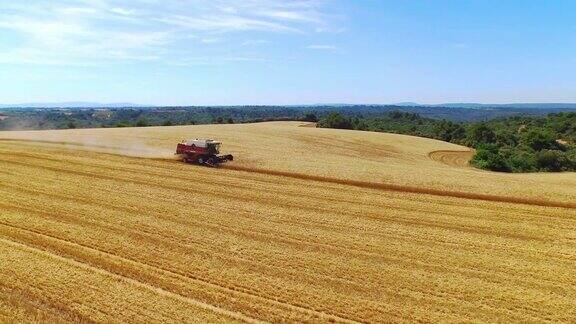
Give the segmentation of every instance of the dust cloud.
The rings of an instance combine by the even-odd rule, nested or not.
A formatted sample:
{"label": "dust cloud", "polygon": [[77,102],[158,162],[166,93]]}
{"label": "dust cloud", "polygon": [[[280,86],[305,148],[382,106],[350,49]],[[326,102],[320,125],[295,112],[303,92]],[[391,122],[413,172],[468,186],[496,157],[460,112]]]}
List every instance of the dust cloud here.
{"label": "dust cloud", "polygon": [[134,157],[162,159],[170,159],[175,158],[174,149],[163,146],[149,144],[130,138],[117,138],[103,137],[91,134],[75,134],[71,136],[68,134],[59,134],[56,130],[52,133],[46,134],[46,132],[40,133],[32,131],[29,132],[5,133],[3,138],[0,138],[0,141],[10,141],[60,146],[67,149],[76,150],[84,150]]}

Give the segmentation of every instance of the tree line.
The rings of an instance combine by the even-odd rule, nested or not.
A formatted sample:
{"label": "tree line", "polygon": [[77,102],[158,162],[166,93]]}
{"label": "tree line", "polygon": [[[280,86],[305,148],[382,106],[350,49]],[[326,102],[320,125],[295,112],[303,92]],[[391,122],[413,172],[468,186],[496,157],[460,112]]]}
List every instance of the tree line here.
{"label": "tree line", "polygon": [[546,116],[516,116],[481,122],[455,122],[447,120],[440,120],[423,117],[416,113],[393,111],[378,117],[346,116],[338,112],[333,112],[320,119],[318,126],[321,127],[397,133],[432,138],[475,148],[476,152],[470,164],[482,169],[504,172],[523,172],[576,171],[576,113],[572,112],[553,113]]}
{"label": "tree line", "polygon": [[264,107],[260,106],[248,106],[244,107],[175,107],[141,108],[86,109],[73,108],[59,109],[6,109],[1,111],[0,130],[27,130],[50,129],[90,128],[129,127],[164,126],[206,124],[224,124],[286,120],[317,121],[316,115],[312,114],[308,110],[277,106]]}
{"label": "tree line", "polygon": [[[480,168],[497,171],[512,172],[565,171],[576,169],[575,137],[576,112],[560,112],[544,115],[545,109],[516,110],[510,109],[462,109],[435,107],[404,107],[375,105],[371,106],[356,105],[343,107],[333,106],[249,106],[227,107],[168,107],[89,109],[74,108],[62,109],[38,109],[34,108],[4,109],[0,111],[0,130],[55,129],[78,128],[168,126],[177,125],[243,123],[281,120],[318,121],[320,127],[389,132],[427,137],[469,146],[477,149],[472,164]],[[489,121],[477,121],[481,117]],[[522,114],[513,117],[508,114]],[[491,118],[504,115],[508,117]]]}

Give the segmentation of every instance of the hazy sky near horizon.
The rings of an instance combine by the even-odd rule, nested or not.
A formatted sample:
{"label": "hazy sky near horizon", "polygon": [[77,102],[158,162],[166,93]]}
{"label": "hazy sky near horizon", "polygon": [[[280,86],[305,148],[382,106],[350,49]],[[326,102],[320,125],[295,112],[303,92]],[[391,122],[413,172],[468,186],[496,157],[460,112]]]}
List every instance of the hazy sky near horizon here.
{"label": "hazy sky near horizon", "polygon": [[65,0],[0,1],[0,103],[83,101],[102,102],[126,102],[163,105],[347,103],[391,103],[409,101],[425,103],[460,102],[504,103],[509,102],[576,102],[576,1],[549,0],[411,0]]}

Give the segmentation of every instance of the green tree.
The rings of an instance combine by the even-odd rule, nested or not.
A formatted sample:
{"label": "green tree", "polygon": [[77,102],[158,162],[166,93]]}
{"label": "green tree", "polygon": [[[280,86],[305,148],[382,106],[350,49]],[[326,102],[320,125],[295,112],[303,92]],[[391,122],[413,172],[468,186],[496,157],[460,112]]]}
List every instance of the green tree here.
{"label": "green tree", "polygon": [[303,121],[314,122],[318,122],[318,120],[317,116],[313,113],[309,112],[308,114],[307,112],[303,118]]}
{"label": "green tree", "polygon": [[337,112],[332,112],[325,118],[321,121],[322,127],[332,128],[343,129],[352,129],[352,123],[350,119],[345,117],[339,113]]}
{"label": "green tree", "polygon": [[538,151],[535,155],[536,165],[540,171],[552,171],[554,172],[572,170],[575,166],[574,161],[571,161],[566,153],[558,150],[544,150]]}
{"label": "green tree", "polygon": [[487,169],[492,171],[509,172],[511,167],[508,166],[504,157],[500,152],[497,146],[493,144],[482,144],[477,148],[476,153],[471,161],[473,165],[483,169]]}
{"label": "green tree", "polygon": [[465,137],[466,130],[462,125],[446,120],[442,120],[439,122],[435,123],[433,130],[436,138],[444,141],[453,142],[458,142],[462,141]]}
{"label": "green tree", "polygon": [[354,120],[354,123],[353,128],[357,130],[360,130],[364,131],[369,129],[369,127],[365,119],[363,118],[358,118]]}
{"label": "green tree", "polygon": [[517,146],[518,144],[518,137],[516,133],[508,129],[497,130],[499,131],[496,134],[495,143],[500,147],[506,146],[513,147]]}
{"label": "green tree", "polygon": [[135,126],[138,127],[144,127],[149,126],[149,124],[145,117],[140,117],[137,121]]}
{"label": "green tree", "polygon": [[469,129],[466,141],[467,145],[474,147],[478,147],[483,144],[492,144],[496,142],[496,136],[493,130],[489,126],[484,123],[472,125]]}
{"label": "green tree", "polygon": [[557,143],[555,138],[553,134],[542,129],[537,130],[531,130],[523,134],[521,141],[525,145],[531,148],[535,151],[560,149],[559,143]]}
{"label": "green tree", "polygon": [[507,159],[506,163],[512,172],[533,172],[538,170],[536,163],[535,157],[532,153],[516,149],[511,151],[511,153]]}

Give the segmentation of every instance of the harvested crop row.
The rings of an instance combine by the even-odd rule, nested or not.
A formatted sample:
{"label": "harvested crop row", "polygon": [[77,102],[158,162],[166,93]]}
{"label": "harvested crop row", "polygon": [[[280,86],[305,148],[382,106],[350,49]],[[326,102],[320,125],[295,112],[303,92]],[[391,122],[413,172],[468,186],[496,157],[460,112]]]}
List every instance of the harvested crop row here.
{"label": "harvested crop row", "polygon": [[475,155],[473,150],[463,151],[441,150],[436,150],[438,151],[433,151],[429,153],[429,157],[433,160],[443,163],[450,166],[459,167],[465,167],[469,166],[469,162],[471,158]]}
{"label": "harvested crop row", "polygon": [[[185,138],[194,137],[212,137],[223,141],[225,151],[239,157],[232,165],[244,168],[318,176],[346,180],[449,191],[544,200],[570,202],[576,201],[576,173],[540,174],[504,174],[492,172],[480,172],[472,168],[465,168],[439,163],[428,155],[434,151],[467,151],[465,147],[439,141],[403,135],[300,127],[301,123],[289,122],[275,122],[254,124],[216,125],[106,129],[84,129],[56,131],[0,132],[0,140],[13,140],[4,143],[4,147],[17,147],[30,146],[30,151],[38,146],[68,148],[74,150],[90,150],[132,156],[166,158],[172,157],[176,143]],[[465,163],[465,158],[451,156],[446,162],[460,164]],[[15,142],[14,139],[23,139],[27,142]],[[47,142],[57,142],[61,144],[54,145]]]}
{"label": "harvested crop row", "polygon": [[[330,182],[235,170],[199,168],[165,160],[141,159],[83,151],[56,145],[11,142],[0,142],[0,236],[5,250],[13,250],[9,266],[0,270],[4,276],[16,271],[23,280],[15,282],[9,290],[31,296],[34,304],[65,320],[74,318],[128,320],[154,312],[155,319],[164,321],[185,319],[258,321],[306,320],[313,321],[422,321],[455,320],[511,321],[568,320],[574,317],[576,288],[573,282],[576,239],[576,210],[492,202],[366,188]],[[6,303],[13,315],[26,307],[20,303]],[[102,292],[112,279],[119,282],[111,295]],[[54,304],[55,291],[64,290],[60,306]],[[34,265],[29,273],[23,270],[27,263]],[[88,293],[78,294],[80,284]],[[67,286],[68,278],[74,278],[74,285]],[[151,307],[148,301],[162,301]],[[122,298],[127,302],[113,307]]]}
{"label": "harvested crop row", "polygon": [[[99,275],[118,276],[134,287],[107,297],[95,290],[86,301],[69,290],[64,296],[65,303],[91,305],[80,310],[81,317],[105,320],[103,313],[127,320],[141,303],[125,304],[122,309],[110,306],[118,298],[142,285],[168,294],[145,298],[162,300],[168,306],[156,315],[167,321],[178,308],[170,304],[193,299],[196,305],[183,314],[189,318],[257,320],[322,320],[351,321],[480,319],[537,320],[545,318],[565,320],[573,316],[575,291],[572,264],[576,213],[570,210],[383,191],[316,181],[233,170],[197,168],[160,160],[144,160],[52,147],[37,146],[33,153],[16,143],[0,144],[2,211],[0,237],[12,247],[22,244],[53,258],[50,262],[27,255],[22,258],[50,269],[72,262],[88,269],[77,282],[93,282]],[[43,283],[21,281],[14,289],[31,295],[39,285],[46,284],[55,289],[70,289],[61,283],[68,273],[33,271]],[[53,308],[49,291],[33,294],[36,303]],[[64,319],[72,317],[66,307],[59,315]]]}

